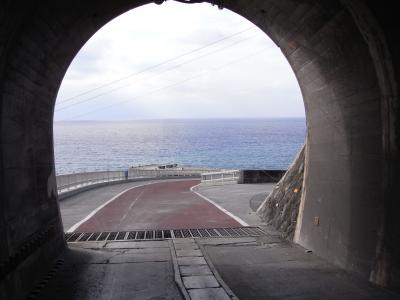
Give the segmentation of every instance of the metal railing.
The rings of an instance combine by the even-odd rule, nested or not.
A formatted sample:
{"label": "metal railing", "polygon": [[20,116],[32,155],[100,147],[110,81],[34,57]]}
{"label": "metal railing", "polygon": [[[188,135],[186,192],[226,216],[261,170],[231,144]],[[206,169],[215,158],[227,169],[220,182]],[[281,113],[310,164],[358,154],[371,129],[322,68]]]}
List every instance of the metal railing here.
{"label": "metal railing", "polygon": [[104,171],[68,174],[56,176],[57,188],[59,194],[97,184],[143,178],[167,178],[172,177],[176,178],[181,177],[200,177],[201,173],[205,171],[205,169],[189,169],[167,170],[153,170],[133,169],[125,171]]}
{"label": "metal railing", "polygon": [[231,170],[227,171],[214,172],[206,173],[202,173],[201,176],[201,182],[207,184],[216,184],[233,183],[238,181],[240,171],[238,170]]}

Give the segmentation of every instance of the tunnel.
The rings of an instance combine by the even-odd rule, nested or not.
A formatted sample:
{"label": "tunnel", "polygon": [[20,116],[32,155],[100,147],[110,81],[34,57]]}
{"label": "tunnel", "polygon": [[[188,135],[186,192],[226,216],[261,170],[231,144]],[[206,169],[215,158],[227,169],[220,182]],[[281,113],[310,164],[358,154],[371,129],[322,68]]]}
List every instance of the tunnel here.
{"label": "tunnel", "polygon": [[[303,190],[294,241],[331,263],[381,286],[400,289],[400,229],[398,184],[400,167],[398,154],[399,138],[398,81],[400,77],[400,42],[398,33],[399,23],[394,3],[364,0],[228,0],[200,1],[180,0],[186,3],[209,2],[217,9],[228,9],[248,19],[266,33],[279,47],[293,69],[301,89],[305,107],[307,127]],[[2,0],[0,12],[0,216],[0,298],[5,299],[19,299],[28,293],[37,279],[48,271],[66,247],[58,203],[53,150],[53,113],[58,90],[69,65],[82,46],[105,24],[124,12],[152,2],[145,0],[86,1],[66,0],[54,1]],[[162,0],[155,1],[162,6]]]}

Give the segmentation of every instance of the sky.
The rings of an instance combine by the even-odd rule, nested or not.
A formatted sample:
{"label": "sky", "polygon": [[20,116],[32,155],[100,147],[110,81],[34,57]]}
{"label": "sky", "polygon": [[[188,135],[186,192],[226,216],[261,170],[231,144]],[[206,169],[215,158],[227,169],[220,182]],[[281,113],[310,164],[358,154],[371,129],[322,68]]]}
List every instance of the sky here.
{"label": "sky", "polygon": [[210,4],[184,4],[168,0],[161,5],[151,4],[134,9],[116,18],[104,26],[84,45],[71,64],[63,80],[57,98],[54,121],[83,120],[108,120],[113,121],[143,119],[194,118],[263,118],[304,117],[304,106],[299,86],[290,66],[278,47],[271,40],[268,36],[246,19],[227,9],[220,10]]}

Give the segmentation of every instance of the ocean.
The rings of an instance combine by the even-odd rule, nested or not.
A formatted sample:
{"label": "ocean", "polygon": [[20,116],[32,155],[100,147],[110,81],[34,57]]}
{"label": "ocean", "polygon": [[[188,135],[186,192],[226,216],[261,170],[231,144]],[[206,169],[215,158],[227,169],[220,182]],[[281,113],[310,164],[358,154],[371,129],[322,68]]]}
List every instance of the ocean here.
{"label": "ocean", "polygon": [[306,126],[303,118],[288,118],[284,119],[190,119],[124,121],[118,122],[88,121],[54,122],[54,145],[56,168],[57,175],[63,174],[101,170],[122,170],[135,165],[176,163],[184,165],[203,167],[243,169],[287,169],[304,142]]}

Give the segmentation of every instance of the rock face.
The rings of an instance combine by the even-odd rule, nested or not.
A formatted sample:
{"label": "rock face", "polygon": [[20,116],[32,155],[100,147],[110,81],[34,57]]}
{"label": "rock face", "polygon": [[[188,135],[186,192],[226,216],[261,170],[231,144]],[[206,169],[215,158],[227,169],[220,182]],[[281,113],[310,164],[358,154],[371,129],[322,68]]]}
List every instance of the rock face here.
{"label": "rock face", "polygon": [[292,240],[294,235],[299,208],[303,185],[304,165],[305,158],[304,153],[304,146],[286,173],[277,184],[272,192],[267,197],[257,210],[257,214],[266,222],[281,232],[283,237]]}

